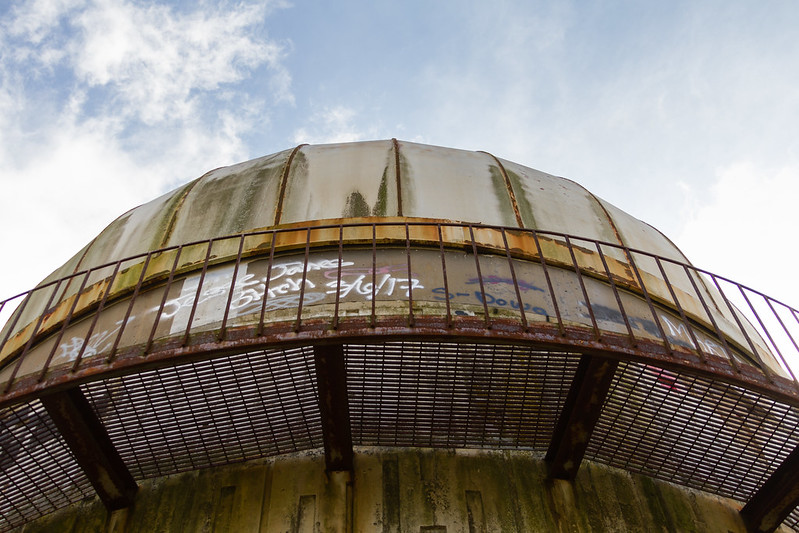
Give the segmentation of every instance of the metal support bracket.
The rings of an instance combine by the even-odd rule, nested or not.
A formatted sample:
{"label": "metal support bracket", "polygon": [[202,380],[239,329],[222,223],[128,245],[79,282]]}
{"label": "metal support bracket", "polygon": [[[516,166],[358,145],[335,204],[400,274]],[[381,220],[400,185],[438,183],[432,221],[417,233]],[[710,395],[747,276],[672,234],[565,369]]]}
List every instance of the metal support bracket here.
{"label": "metal support bracket", "polygon": [[343,345],[315,345],[314,354],[325,454],[326,470],[331,471],[353,471],[353,449],[349,414]]}
{"label": "metal support bracket", "polygon": [[578,366],[563,408],[554,431],[552,440],[545,458],[548,468],[548,476],[552,478],[574,480],[587,448],[591,434],[598,420],[618,365],[617,361],[595,356],[583,355]]}
{"label": "metal support bracket", "polygon": [[775,531],[799,503],[799,446],[792,451],[792,452],[751,498],[740,512],[749,531],[768,533]]}
{"label": "metal support bracket", "polygon": [[131,506],[138,488],[136,482],[114,447],[104,427],[80,389],[74,388],[65,391],[41,397],[41,402],[79,464],[107,509],[111,511]]}

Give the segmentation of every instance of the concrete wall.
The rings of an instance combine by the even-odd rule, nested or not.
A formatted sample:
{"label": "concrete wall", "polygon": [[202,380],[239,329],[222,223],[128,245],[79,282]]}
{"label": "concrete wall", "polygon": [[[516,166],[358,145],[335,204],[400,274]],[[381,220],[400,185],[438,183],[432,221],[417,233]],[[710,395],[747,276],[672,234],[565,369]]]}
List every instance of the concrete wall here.
{"label": "concrete wall", "polygon": [[545,466],[539,455],[525,452],[455,451],[380,448],[356,450],[354,479],[343,473],[326,475],[321,455],[288,456],[273,460],[175,475],[142,483],[133,508],[108,516],[99,501],[87,501],[44,518],[19,530],[27,533],[99,531],[134,532],[259,532],[323,533],[330,532],[433,533],[521,531],[566,532],[628,531],[633,532],[745,532],[736,502],[596,464],[584,463],[575,483],[544,480]]}

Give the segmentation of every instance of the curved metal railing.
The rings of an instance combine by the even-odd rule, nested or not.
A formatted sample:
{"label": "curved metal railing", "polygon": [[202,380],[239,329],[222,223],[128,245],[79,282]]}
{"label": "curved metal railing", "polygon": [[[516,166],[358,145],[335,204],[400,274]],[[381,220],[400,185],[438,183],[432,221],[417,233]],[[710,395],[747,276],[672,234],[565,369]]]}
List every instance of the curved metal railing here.
{"label": "curved metal railing", "polygon": [[[370,327],[378,323],[381,273],[376,265],[386,248],[398,247],[404,266],[395,279],[414,280],[416,250],[425,247],[438,254],[439,286],[425,296],[442,307],[447,326],[466,318],[453,310],[459,299],[448,286],[447,253],[454,249],[472,253],[474,314],[482,316],[486,334],[497,317],[488,308],[511,308],[521,330],[529,331],[532,318],[542,318],[566,340],[569,326],[581,326],[589,333],[578,337],[600,342],[608,337],[607,325],[614,322],[616,332],[632,348],[657,342],[671,358],[676,351],[693,353],[703,364],[708,356],[724,356],[734,375],[741,375],[741,364],[759,368],[771,384],[781,374],[797,383],[795,369],[799,360],[799,312],[780,301],[729,279],[675,260],[615,244],[553,232],[457,223],[408,221],[326,225],[272,229],[172,246],[82,270],[0,302],[0,318],[9,318],[0,336],[0,404],[16,387],[15,381],[36,346],[48,338],[55,339],[35,381],[41,385],[58,350],[72,350],[72,374],[78,372],[88,355],[97,356],[97,322],[115,301],[128,300],[127,310],[104,355],[107,363],[113,363],[138,299],[154,290],[162,292],[159,316],[155,316],[147,337],[139,340],[142,353],[152,351],[165,306],[178,306],[190,317],[182,334],[181,347],[190,343],[197,307],[210,295],[202,293],[208,272],[225,263],[231,283],[226,289],[214,286],[216,300],[228,296],[216,335],[223,340],[231,321],[231,305],[240,305],[243,299],[260,300],[260,314],[254,327],[259,335],[264,334],[270,309],[296,307],[296,314],[289,319],[285,311],[281,315],[300,333],[312,304],[305,290],[309,283],[308,258],[321,248],[330,251],[329,270],[325,279],[330,289],[329,330],[340,329],[344,296],[370,288],[364,299]],[[573,272],[584,311],[580,317],[571,316],[558,300],[552,277],[555,269]],[[527,289],[516,277],[522,260],[539,264],[543,282],[536,295],[548,293],[546,311],[525,301]],[[292,293],[277,306],[274,275],[281,257],[299,256]],[[342,272],[345,253],[360,247],[367,263],[356,289]],[[392,314],[401,314],[411,327],[422,310],[416,304],[422,301],[422,283],[405,290],[407,307],[402,314],[395,305]],[[193,272],[199,274],[196,293],[176,302],[169,295],[177,279]],[[267,260],[267,272],[259,279],[239,279],[242,263],[256,259]],[[491,254],[504,259],[506,277],[481,273],[481,260]],[[613,306],[593,303],[589,280],[602,280]],[[633,293],[647,306],[648,317],[632,316],[622,300]],[[68,333],[75,323],[89,315],[94,318],[83,339]],[[496,299],[488,288],[499,283],[512,287],[514,299]]]}
{"label": "curved metal railing", "polygon": [[278,228],[172,246],[86,269],[0,302],[0,318],[9,320],[0,334],[0,484],[0,530],[17,525],[92,494],[43,406],[47,393],[78,389],[102,423],[135,480],[322,446],[323,435],[313,348],[321,343],[342,344],[354,445],[489,447],[545,451],[555,438],[555,428],[582,354],[595,354],[620,362],[585,457],[632,471],[747,501],[799,445],[799,386],[796,379],[799,327],[797,310],[752,289],[680,261],[613,244],[559,233],[472,224],[407,220]]}

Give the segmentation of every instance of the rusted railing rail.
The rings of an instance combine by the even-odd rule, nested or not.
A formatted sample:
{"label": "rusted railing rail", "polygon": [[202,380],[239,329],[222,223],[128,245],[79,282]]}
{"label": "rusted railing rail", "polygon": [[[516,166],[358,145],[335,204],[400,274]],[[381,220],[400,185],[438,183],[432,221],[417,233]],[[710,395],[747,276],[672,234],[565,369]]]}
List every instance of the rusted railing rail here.
{"label": "rusted railing rail", "polygon": [[[315,304],[305,290],[310,284],[309,259],[321,250],[332,251],[327,278],[331,296],[330,329],[337,330],[343,319],[344,293],[353,291],[349,271],[341,273],[345,255],[363,249],[367,263],[359,266],[358,290],[364,291],[370,326],[378,323],[381,280],[404,284],[405,311],[393,310],[412,329],[418,316],[432,308],[421,303],[439,304],[449,328],[464,317],[463,305],[456,309],[463,292],[452,293],[454,253],[470,254],[474,272],[468,295],[478,306],[465,306],[481,317],[486,331],[493,329],[497,307],[514,310],[521,330],[529,330],[531,317],[545,313],[562,338],[567,336],[568,326],[582,325],[594,341],[603,341],[610,323],[634,347],[644,340],[659,342],[667,354],[688,350],[704,362],[709,355],[724,356],[735,373],[742,362],[757,366],[771,382],[777,373],[797,381],[795,369],[799,361],[799,311],[748,287],[677,260],[611,243],[553,232],[445,222],[408,221],[324,225],[273,229],[188,243],[143,253],[83,270],[0,302],[0,319],[8,320],[0,338],[0,358],[4,360],[0,378],[0,396],[9,394],[31,355],[47,339],[52,344],[38,371],[38,383],[44,381],[54,360],[68,339],[73,373],[79,371],[86,358],[96,356],[98,322],[111,307],[118,310],[121,300],[128,301],[109,348],[102,354],[109,365],[114,362],[139,299],[161,290],[147,337],[139,339],[145,355],[153,349],[166,306],[180,305],[182,314],[188,313],[181,346],[190,344],[199,307],[213,290],[225,300],[215,335],[224,341],[231,325],[231,304],[240,305],[242,298],[260,299],[260,314],[254,326],[260,336],[270,320],[269,310],[294,308],[293,331],[300,332],[310,316],[305,312]],[[561,289],[552,274],[573,274],[583,316],[575,320],[574,309],[566,311],[558,293]],[[516,277],[526,261],[537,264],[542,285],[533,292],[549,305],[532,305],[524,300],[532,293]],[[422,291],[423,283],[416,278],[414,262],[429,270],[428,262],[419,260],[421,252],[437,254],[437,286],[432,293]],[[388,249],[404,255],[402,277],[382,272],[379,264]],[[195,274],[197,291],[175,304],[172,293],[178,279]],[[290,279],[292,294],[284,295],[274,276],[287,272],[281,262],[289,258],[300,263]],[[266,272],[258,278],[240,279],[244,261],[266,260]],[[227,287],[208,286],[207,275],[224,264],[230,267]],[[648,317],[635,316],[624,305],[631,294],[646,306]],[[94,314],[83,338],[71,337],[74,324]],[[482,273],[481,266],[492,255],[491,269],[503,269],[508,277]],[[512,299],[495,297],[489,286],[508,285]],[[596,295],[596,281],[601,282],[607,293]],[[777,364],[759,363],[773,356]]]}
{"label": "rusted railing rail", "polygon": [[[0,421],[0,480],[8,490],[0,499],[0,530],[17,525],[92,494],[45,408],[52,399],[86,396],[89,414],[101,421],[135,479],[321,447],[330,429],[321,419],[328,415],[351,425],[354,445],[505,448],[564,451],[564,461],[582,457],[746,501],[776,473],[785,474],[786,457],[799,447],[798,412],[799,311],[748,287],[680,261],[611,243],[553,232],[450,222],[376,220],[362,223],[284,227],[167,247],[83,270],[0,302]],[[320,379],[313,361],[328,352],[344,359],[336,377],[348,384],[349,412],[322,413],[317,401]],[[573,450],[566,431],[554,430],[566,413],[581,426],[597,426],[587,449]],[[609,371],[600,383],[578,378],[580,366],[596,368],[608,362]],[[572,390],[580,397],[607,397],[593,408],[567,406]]]}

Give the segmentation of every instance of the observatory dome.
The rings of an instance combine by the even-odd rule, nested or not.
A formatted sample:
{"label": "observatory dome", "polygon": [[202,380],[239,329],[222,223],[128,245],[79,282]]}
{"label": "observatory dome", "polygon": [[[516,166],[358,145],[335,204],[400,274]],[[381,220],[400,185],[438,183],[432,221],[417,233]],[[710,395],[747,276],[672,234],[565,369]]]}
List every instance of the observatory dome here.
{"label": "observatory dome", "polygon": [[[784,371],[754,331],[750,343],[743,336],[733,311],[701,277],[687,277],[681,265],[689,261],[663,233],[592,194],[574,181],[541,172],[485,153],[390,140],[326,145],[305,145],[213,171],[175,190],[123,214],[42,283],[66,279],[55,299],[65,300],[79,290],[76,272],[91,271],[83,285],[91,285],[109,277],[110,268],[97,268],[131,256],[143,263],[149,252],[266,229],[344,224],[403,220],[471,224],[532,230],[556,251],[555,263],[572,265],[567,235],[584,239],[575,259],[595,277],[616,277],[616,281],[640,292],[643,283],[655,298],[672,303],[674,289],[682,294],[686,313],[729,335],[739,346],[755,345],[733,353],[743,361],[753,361],[783,375]],[[723,346],[710,338],[695,340],[679,325],[665,317],[665,330],[674,329],[682,343],[704,342],[708,351],[722,355]],[[17,325],[30,324],[52,297],[43,291],[33,296]],[[617,331],[622,321],[617,311],[602,305],[595,312]],[[483,232],[486,245],[501,249],[500,235]],[[216,263],[236,251],[220,246],[212,254]],[[128,285],[118,284],[113,291],[131,290],[137,280],[127,275]],[[654,321],[631,326],[654,333]],[[463,245],[470,239],[450,241],[445,227],[443,243]],[[634,259],[629,250],[646,251]],[[597,252],[595,242],[609,244]],[[421,233],[435,226],[416,226]],[[665,262],[654,261],[649,255],[664,258]],[[182,259],[190,267],[186,250]],[[137,260],[126,262],[128,271]],[[323,237],[314,247],[326,245]],[[361,243],[363,234],[353,240]]]}
{"label": "observatory dome", "polygon": [[80,270],[165,247],[277,226],[315,221],[341,221],[354,218],[410,217],[542,230],[589,238],[643,250],[685,263],[686,257],[659,231],[596,196],[574,181],[542,172],[484,153],[389,140],[325,145],[305,145],[213,171],[161,197],[123,214],[48,279],[56,279]]}
{"label": "observatory dome", "polygon": [[[97,509],[122,510],[129,531],[201,529],[211,522],[228,531],[492,531],[701,530],[704,523],[731,531],[774,531],[786,518],[796,526],[799,489],[799,388],[784,356],[797,353],[799,313],[766,296],[694,266],[666,236],[571,181],[482,153],[393,140],[302,146],[215,170],[121,216],[33,290],[0,303],[0,364],[0,531],[35,521],[46,529],[59,509],[97,521]],[[75,507],[95,492],[101,504]]]}

